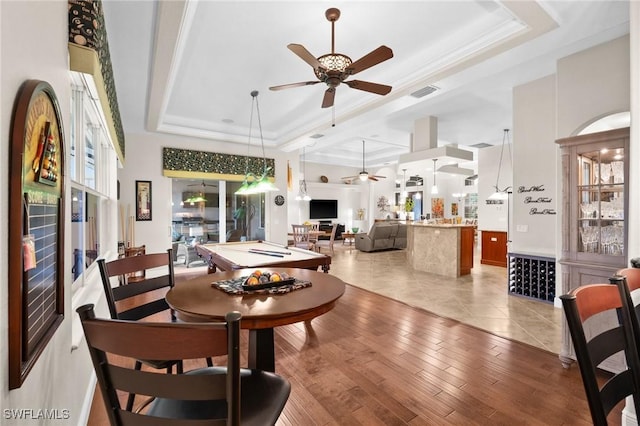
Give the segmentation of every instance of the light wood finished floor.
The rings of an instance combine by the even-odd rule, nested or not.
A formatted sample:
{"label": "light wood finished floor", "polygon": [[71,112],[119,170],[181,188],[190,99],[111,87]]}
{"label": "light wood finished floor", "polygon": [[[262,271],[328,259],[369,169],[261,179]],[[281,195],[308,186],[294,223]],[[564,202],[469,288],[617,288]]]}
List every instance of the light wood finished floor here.
{"label": "light wood finished floor", "polygon": [[[313,320],[309,329],[302,323],[276,328],[276,371],[291,380],[293,392],[277,425],[465,425],[476,424],[497,425],[590,425],[591,421],[578,369],[574,367],[568,370],[562,368],[555,353],[499,336],[450,318],[446,318],[355,286],[349,286],[334,310]],[[392,251],[385,256],[374,256],[347,249],[339,249],[335,254],[332,272],[349,282],[348,274],[355,273],[354,282],[371,281],[379,284],[390,270],[390,265],[400,261]],[[102,426],[107,424],[103,405],[97,391],[88,425]],[[620,424],[621,406],[610,417],[610,425]],[[482,277],[475,277],[473,287],[481,286]],[[178,281],[198,271],[178,275]],[[245,353],[247,333],[243,332],[243,345]],[[442,284],[462,285],[455,281]],[[479,297],[485,292],[477,289]]]}

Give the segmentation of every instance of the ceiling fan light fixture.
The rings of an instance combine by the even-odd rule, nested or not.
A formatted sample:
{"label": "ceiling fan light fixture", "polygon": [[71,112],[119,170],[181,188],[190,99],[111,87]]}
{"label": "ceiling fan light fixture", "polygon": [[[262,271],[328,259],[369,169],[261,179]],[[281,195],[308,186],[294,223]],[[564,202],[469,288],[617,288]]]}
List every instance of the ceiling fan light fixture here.
{"label": "ceiling fan light fixture", "polygon": [[319,63],[321,64],[324,69],[314,69],[314,72],[317,78],[323,81],[328,72],[336,72],[341,73],[345,71],[353,62],[348,56],[338,53],[332,53],[323,55],[317,58]]}
{"label": "ceiling fan light fixture", "polygon": [[364,171],[359,173],[359,179],[362,181],[366,181],[368,178],[368,172]]}

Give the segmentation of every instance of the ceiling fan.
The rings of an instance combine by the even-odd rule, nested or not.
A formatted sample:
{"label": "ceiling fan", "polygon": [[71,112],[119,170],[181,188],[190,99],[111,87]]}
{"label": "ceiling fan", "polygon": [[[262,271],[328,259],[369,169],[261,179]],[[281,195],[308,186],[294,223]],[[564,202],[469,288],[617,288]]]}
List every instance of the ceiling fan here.
{"label": "ceiling fan", "polygon": [[360,171],[358,175],[354,176],[342,177],[341,179],[345,180],[350,182],[352,180],[358,178],[362,181],[366,181],[368,179],[373,181],[377,181],[380,179],[386,178],[386,176],[370,175],[365,169],[365,142],[363,139],[362,143],[363,147],[362,162],[362,171]]}
{"label": "ceiling fan", "polygon": [[217,187],[217,185],[213,184],[207,184],[203,179],[201,183],[188,184],[187,186],[189,187],[193,187],[196,186],[201,187],[203,191],[207,187]]}
{"label": "ceiling fan", "polygon": [[296,87],[312,85],[322,82],[329,86],[325,92],[322,104],[323,109],[334,105],[336,87],[343,83],[352,88],[381,95],[386,95],[392,90],[391,86],[359,80],[345,81],[347,78],[393,57],[393,52],[389,47],[382,45],[354,62],[351,58],[343,54],[335,53],[335,40],[334,36],[335,22],[340,18],[340,11],[336,8],[330,8],[325,13],[326,18],[331,22],[331,53],[315,58],[303,45],[290,43],[287,47],[312,67],[318,80],[287,84],[270,87],[270,90],[279,90]]}

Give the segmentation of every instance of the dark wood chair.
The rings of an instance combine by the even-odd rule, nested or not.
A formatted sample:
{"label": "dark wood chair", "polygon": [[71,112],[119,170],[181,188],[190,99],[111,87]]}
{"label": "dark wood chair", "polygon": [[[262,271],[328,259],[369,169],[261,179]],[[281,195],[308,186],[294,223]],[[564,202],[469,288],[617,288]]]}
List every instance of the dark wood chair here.
{"label": "dark wood chair", "polygon": [[[138,321],[162,312],[169,311],[171,321],[176,322],[175,314],[166,301],[163,295],[175,284],[172,249],[168,249],[166,253],[140,254],[107,262],[103,259],[97,260],[111,318],[116,319]],[[168,373],[172,373],[174,364],[178,373],[183,373],[182,359],[173,360],[165,360],[143,359],[135,361],[135,369],[140,370],[143,364],[147,365],[156,369],[165,369]],[[131,393],[127,405],[127,409],[132,410],[136,394]],[[126,277],[134,272],[138,274],[135,280],[128,280]],[[117,277],[119,281],[117,286],[112,286],[111,277]],[[207,358],[208,365],[212,366],[212,358]]]}
{"label": "dark wood chair", "polygon": [[[590,284],[579,287],[560,297],[568,325],[594,425],[607,425],[607,417],[611,410],[627,396],[633,396],[636,412],[640,413],[640,360],[634,338],[631,314],[617,287],[609,284]],[[627,367],[614,375],[601,386],[597,380],[596,371],[599,365],[605,360],[621,351],[624,355]],[[610,311],[617,320],[617,325],[588,337],[584,325],[590,317]]]}
{"label": "dark wood chair", "polygon": [[[285,405],[290,393],[290,383],[274,373],[240,368],[240,312],[231,312],[226,315],[226,322],[208,323],[162,323],[127,321],[108,319],[96,319],[92,305],[84,305],[76,310],[80,316],[88,347],[111,425],[165,425],[169,426],[204,425],[274,425]],[[199,368],[180,375],[162,374],[145,370],[140,371],[122,366],[121,358],[192,359],[227,355],[227,366]],[[118,397],[118,390],[151,397],[143,407],[135,412],[122,409]]]}

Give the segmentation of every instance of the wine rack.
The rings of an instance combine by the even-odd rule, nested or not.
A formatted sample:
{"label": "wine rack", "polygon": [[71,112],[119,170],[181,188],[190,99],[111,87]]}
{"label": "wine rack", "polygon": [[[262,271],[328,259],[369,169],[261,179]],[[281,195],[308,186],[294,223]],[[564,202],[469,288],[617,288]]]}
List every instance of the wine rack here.
{"label": "wine rack", "polygon": [[511,253],[509,255],[509,293],[534,299],[553,303],[555,297],[556,287],[556,263],[554,258],[534,256]]}

